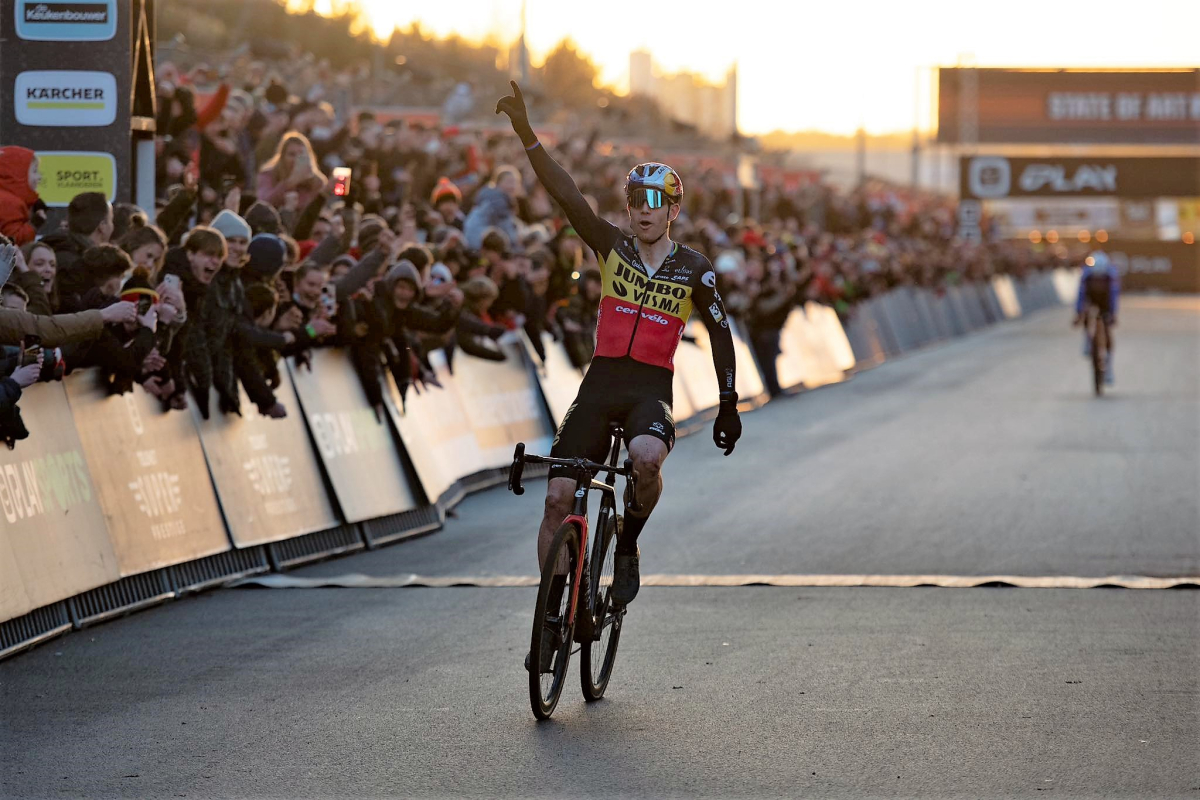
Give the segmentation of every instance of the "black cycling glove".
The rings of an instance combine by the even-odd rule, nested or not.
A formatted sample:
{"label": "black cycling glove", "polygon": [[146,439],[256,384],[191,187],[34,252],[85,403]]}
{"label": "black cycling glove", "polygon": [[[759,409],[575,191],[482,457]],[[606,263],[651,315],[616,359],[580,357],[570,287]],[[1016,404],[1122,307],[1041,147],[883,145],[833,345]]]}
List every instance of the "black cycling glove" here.
{"label": "black cycling glove", "polygon": [[721,400],[717,417],[714,423],[713,438],[717,447],[724,450],[726,457],[733,452],[736,443],[740,438],[742,431],[742,427],[737,409],[738,395],[734,392],[721,393]]}

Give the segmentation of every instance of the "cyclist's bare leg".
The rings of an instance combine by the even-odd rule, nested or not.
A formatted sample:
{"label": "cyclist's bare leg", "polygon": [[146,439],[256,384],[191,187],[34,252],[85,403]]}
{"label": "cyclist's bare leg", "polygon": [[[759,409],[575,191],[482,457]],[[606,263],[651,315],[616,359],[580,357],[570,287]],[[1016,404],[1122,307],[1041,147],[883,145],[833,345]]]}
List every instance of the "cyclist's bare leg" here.
{"label": "cyclist's bare leg", "polygon": [[665,443],[655,437],[648,435],[635,436],[628,446],[629,456],[633,462],[634,471],[637,477],[636,484],[637,488],[635,501],[638,508],[636,512],[631,509],[627,510],[627,514],[645,518],[650,515],[660,498],[663,486],[661,468],[669,452]]}
{"label": "cyclist's bare leg", "polygon": [[[538,544],[538,555],[539,569],[543,567],[555,534],[566,516],[570,514],[573,509],[575,485],[575,479],[559,477],[548,481],[544,515],[539,531]],[[564,560],[558,565],[561,574],[566,574],[568,564]]]}

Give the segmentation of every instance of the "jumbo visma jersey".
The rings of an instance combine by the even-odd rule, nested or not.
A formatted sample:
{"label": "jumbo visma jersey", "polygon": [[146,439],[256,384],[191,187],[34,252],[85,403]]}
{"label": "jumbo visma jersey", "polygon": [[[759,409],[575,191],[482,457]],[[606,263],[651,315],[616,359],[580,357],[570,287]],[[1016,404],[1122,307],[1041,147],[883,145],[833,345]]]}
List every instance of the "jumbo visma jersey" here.
{"label": "jumbo visma jersey", "polygon": [[668,387],[676,350],[689,317],[695,307],[709,332],[720,392],[733,392],[735,384],[735,356],[728,318],[716,288],[716,276],[708,259],[695,250],[677,244],[652,277],[638,256],[637,240],[595,214],[569,176],[540,145],[527,153],[540,181],[563,210],[583,241],[598,254],[602,269],[602,297],[599,308],[593,369],[605,360],[604,375],[628,376],[636,381],[641,371],[606,360],[627,359],[664,370]]}
{"label": "jumbo visma jersey", "polygon": [[[697,296],[696,285],[708,290],[709,298],[704,311],[718,324],[728,324],[715,291],[715,276],[709,263],[700,253],[678,244],[651,278],[640,262],[631,237],[626,237],[614,228],[617,235],[602,266],[603,287],[597,323],[595,356],[617,358],[627,356],[640,362],[673,370],[674,355]],[[707,275],[712,287],[700,283]]]}

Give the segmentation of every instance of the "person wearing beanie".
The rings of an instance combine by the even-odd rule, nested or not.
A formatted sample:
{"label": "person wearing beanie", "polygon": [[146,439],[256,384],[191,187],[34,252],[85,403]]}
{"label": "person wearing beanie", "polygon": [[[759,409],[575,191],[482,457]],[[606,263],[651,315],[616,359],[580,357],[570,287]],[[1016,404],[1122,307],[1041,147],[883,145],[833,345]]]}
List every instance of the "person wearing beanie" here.
{"label": "person wearing beanie", "polygon": [[442,177],[438,181],[431,195],[431,204],[446,225],[463,230],[465,220],[465,216],[461,209],[462,193],[457,186],[446,177]]}
{"label": "person wearing beanie", "polygon": [[250,227],[253,235],[257,235],[261,233],[277,234],[282,233],[284,229],[282,221],[277,210],[268,204],[257,200],[245,211],[245,220]]}
{"label": "person wearing beanie", "polygon": [[252,237],[251,227],[244,218],[225,208],[211,221],[210,226],[222,233],[232,253],[235,244],[234,240],[240,240],[241,245],[238,259],[227,259],[227,265],[233,261],[241,261],[240,256],[245,256],[245,248]]}
{"label": "person wearing beanie", "polygon": [[217,392],[221,410],[226,413],[238,413],[239,405],[237,383],[234,366],[235,344],[234,333],[246,303],[242,271],[247,262],[251,231],[250,225],[241,217],[226,208],[214,218],[210,226],[225,237],[227,252],[223,267],[212,280],[204,306],[201,319],[212,367],[212,382]]}
{"label": "person wearing beanie", "polygon": [[271,282],[279,271],[283,269],[286,256],[286,248],[282,240],[277,236],[266,233],[258,233],[250,242],[248,249],[248,256],[247,269],[257,277]]}
{"label": "person wearing beanie", "polygon": [[[270,328],[271,320],[264,320],[261,297],[275,296],[273,287],[276,278],[285,265],[287,253],[286,245],[280,237],[269,233],[259,233],[249,241],[244,269],[232,271],[236,285],[236,303],[230,309],[233,317],[229,337],[229,367],[235,380],[233,388],[236,392],[236,381],[240,381],[249,398],[263,415],[273,418],[286,417],[286,407],[278,401],[272,390],[280,384],[276,366],[280,353],[295,345],[296,335],[291,332],[274,331]],[[240,413],[240,403],[236,394],[223,398],[223,409]],[[214,380],[217,371],[214,363]]]}
{"label": "person wearing beanie", "polygon": [[360,258],[374,248],[384,230],[388,228],[386,221],[376,215],[366,215],[360,222],[358,232],[358,257]]}

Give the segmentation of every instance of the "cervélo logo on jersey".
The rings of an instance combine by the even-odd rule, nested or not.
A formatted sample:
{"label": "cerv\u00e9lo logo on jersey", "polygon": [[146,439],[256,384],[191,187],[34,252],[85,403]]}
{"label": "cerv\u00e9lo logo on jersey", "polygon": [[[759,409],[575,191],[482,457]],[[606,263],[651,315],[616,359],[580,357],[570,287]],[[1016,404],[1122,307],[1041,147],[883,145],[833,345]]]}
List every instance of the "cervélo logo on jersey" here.
{"label": "cerv\u00e9lo logo on jersey", "polygon": [[117,24],[117,0],[77,0],[65,1],[45,0],[16,0],[15,11],[17,34],[21,39],[47,41],[107,41],[115,36]]}
{"label": "cerv\u00e9lo logo on jersey", "polygon": [[28,126],[67,127],[96,127],[112,125],[115,120],[117,108],[117,87],[115,75],[105,72],[79,71],[28,71],[17,74],[14,90],[15,117],[20,124]]}

